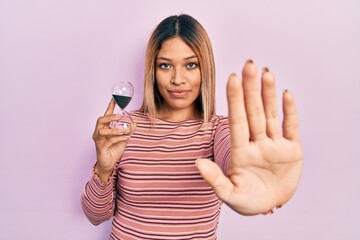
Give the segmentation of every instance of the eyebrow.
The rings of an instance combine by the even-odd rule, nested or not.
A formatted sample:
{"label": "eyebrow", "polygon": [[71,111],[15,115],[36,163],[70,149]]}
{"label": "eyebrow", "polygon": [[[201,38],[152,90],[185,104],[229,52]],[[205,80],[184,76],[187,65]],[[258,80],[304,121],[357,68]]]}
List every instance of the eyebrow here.
{"label": "eyebrow", "polygon": [[[172,61],[171,59],[164,57],[159,57],[155,60],[159,60]],[[185,58],[184,59],[184,60],[188,60],[193,58],[197,58],[197,56],[196,55],[193,55],[189,56]]]}

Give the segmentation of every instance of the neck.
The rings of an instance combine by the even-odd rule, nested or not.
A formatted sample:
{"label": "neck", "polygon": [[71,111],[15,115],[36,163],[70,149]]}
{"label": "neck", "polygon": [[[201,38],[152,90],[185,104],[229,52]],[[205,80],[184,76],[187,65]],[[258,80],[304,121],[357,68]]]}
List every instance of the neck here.
{"label": "neck", "polygon": [[179,122],[192,119],[201,119],[202,117],[200,113],[197,112],[199,111],[193,110],[194,111],[182,110],[169,110],[161,109],[158,113],[158,118],[162,119],[163,120],[174,122]]}

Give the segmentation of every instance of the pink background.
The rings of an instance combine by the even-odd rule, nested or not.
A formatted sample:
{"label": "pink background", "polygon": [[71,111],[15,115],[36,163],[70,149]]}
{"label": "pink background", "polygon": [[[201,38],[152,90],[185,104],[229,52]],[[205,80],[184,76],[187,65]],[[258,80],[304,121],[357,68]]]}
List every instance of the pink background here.
{"label": "pink background", "polygon": [[239,73],[245,60],[251,57],[260,67],[267,66],[277,75],[279,92],[286,88],[296,95],[300,116],[301,132],[305,155],[305,165],[300,186],[292,201],[271,216],[244,217],[236,214],[224,206],[218,231],[219,239],[231,240],[246,239],[290,239],[294,240],[313,239],[360,239],[360,149],[359,145],[360,121],[360,0],[327,1],[319,0],[287,1],[283,0],[265,1],[156,1],[42,0],[1,0],[0,5],[0,178],[1,185],[0,210],[0,239],[83,239],[90,240],[107,239],[110,231],[110,221],[95,228],[85,218],[80,207],[79,199],[84,185],[90,176],[95,157],[91,136],[97,117],[103,114],[110,98],[111,82],[119,80],[131,80],[136,87],[135,97],[128,109],[136,109],[141,105],[144,49],[150,33],[158,22],[169,15],[187,12],[195,17],[205,26],[212,40],[217,66],[217,110],[219,114],[227,114],[225,88],[227,76],[232,72]]}

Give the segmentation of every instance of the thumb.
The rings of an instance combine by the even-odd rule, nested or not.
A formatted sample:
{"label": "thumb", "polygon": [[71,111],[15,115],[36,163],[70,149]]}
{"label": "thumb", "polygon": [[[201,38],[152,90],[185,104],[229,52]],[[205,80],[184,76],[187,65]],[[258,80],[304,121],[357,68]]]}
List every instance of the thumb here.
{"label": "thumb", "polygon": [[216,194],[222,201],[226,203],[230,197],[233,190],[233,185],[229,178],[226,177],[223,173],[220,167],[214,162],[208,159],[197,159],[196,162],[196,166],[204,180],[211,186]]}

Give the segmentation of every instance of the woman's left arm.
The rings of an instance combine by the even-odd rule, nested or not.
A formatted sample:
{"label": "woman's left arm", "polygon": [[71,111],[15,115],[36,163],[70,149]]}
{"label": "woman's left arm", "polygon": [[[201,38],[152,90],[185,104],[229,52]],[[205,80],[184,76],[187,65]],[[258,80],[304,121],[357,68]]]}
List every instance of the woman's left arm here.
{"label": "woman's left arm", "polygon": [[242,74],[242,80],[233,73],[228,79],[227,92],[229,115],[229,124],[231,139],[231,159],[227,176],[223,173],[217,164],[207,159],[197,159],[197,166],[202,176],[212,187],[220,199],[237,212],[244,215],[253,215],[268,212],[272,209],[285,203],[292,197],[298,185],[301,175],[303,154],[299,134],[297,113],[294,98],[288,91],[284,91],[282,98],[284,120],[281,127],[277,111],[275,77],[268,69],[264,67],[260,85],[256,65],[250,60],[245,64]]}

